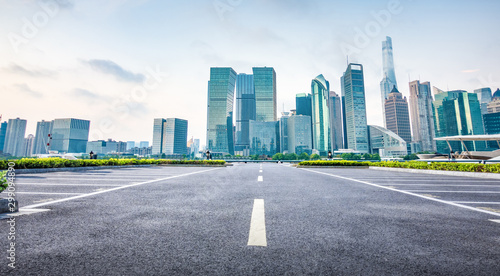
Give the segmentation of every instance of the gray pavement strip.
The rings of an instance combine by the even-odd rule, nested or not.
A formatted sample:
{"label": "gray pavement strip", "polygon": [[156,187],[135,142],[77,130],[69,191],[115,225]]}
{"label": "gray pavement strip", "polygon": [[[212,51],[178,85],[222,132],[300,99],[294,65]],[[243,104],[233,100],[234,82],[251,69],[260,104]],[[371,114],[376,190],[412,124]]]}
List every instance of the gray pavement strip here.
{"label": "gray pavement strip", "polygon": [[500,217],[500,213],[495,212],[476,208],[469,206],[461,204],[455,203],[451,201],[442,200],[437,198],[419,194],[407,191],[381,185],[361,180],[323,172],[319,172],[314,170],[306,169],[302,169],[304,170],[319,174],[329,175],[330,176],[347,180],[384,189],[417,197],[428,200],[435,201],[441,203],[474,211],[484,213],[495,216]]}
{"label": "gray pavement strip", "polygon": [[375,167],[370,167],[371,170],[392,171],[395,172],[418,173],[419,174],[435,174],[440,175],[459,176],[466,177],[483,178],[496,179],[500,179],[500,174],[496,173],[482,173],[466,172],[452,171],[430,170],[411,169],[401,168],[397,168]]}

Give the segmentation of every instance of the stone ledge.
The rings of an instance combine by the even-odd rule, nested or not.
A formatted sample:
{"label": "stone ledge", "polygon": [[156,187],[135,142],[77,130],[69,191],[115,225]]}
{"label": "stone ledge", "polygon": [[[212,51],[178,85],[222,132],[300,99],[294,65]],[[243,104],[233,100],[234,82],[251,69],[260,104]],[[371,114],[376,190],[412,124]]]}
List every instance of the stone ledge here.
{"label": "stone ledge", "polygon": [[500,179],[500,174],[492,173],[488,173],[466,172],[454,171],[432,170],[412,169],[402,168],[398,168],[378,167],[370,167],[370,169],[377,170],[392,171],[401,172],[418,173],[423,174],[446,175],[453,176],[472,177],[479,178],[496,179]]}

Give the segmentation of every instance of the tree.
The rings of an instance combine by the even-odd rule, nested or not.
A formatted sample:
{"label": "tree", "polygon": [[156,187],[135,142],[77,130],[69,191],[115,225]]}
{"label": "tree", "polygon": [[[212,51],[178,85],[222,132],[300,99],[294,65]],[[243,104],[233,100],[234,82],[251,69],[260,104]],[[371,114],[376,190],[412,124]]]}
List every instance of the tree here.
{"label": "tree", "polygon": [[313,154],[310,156],[310,160],[319,160],[320,158],[321,157],[317,154]]}
{"label": "tree", "polygon": [[284,155],[281,153],[277,153],[272,156],[272,160],[282,160],[284,159]]}
{"label": "tree", "polygon": [[303,152],[299,155],[298,159],[301,160],[309,160],[309,156],[307,152]]}
{"label": "tree", "polygon": [[298,159],[298,155],[294,153],[288,153],[284,155],[284,159],[282,160],[296,160]]}

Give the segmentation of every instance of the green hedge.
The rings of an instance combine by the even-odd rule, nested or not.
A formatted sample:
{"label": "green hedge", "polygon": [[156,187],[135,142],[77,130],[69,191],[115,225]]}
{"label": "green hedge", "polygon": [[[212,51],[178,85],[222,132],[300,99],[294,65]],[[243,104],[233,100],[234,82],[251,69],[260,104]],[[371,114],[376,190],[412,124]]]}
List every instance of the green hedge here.
{"label": "green hedge", "polygon": [[404,162],[390,161],[384,162],[378,162],[370,164],[370,166],[401,168],[415,169],[436,170],[453,171],[474,172],[500,173],[500,164],[489,164],[467,163],[460,163],[438,162],[431,162],[429,165],[427,162],[417,161]]}
{"label": "green hedge", "polygon": [[41,158],[37,159],[29,158],[25,158],[14,161],[0,160],[0,170],[4,170],[8,168],[8,162],[15,162],[15,169],[51,168],[74,167],[106,166],[144,165],[164,165],[168,164],[191,165],[224,165],[226,161],[216,160],[176,160],[154,159],[129,159],[87,160],[70,160],[59,158]]}
{"label": "green hedge", "polygon": [[368,162],[344,161],[303,161],[298,164],[300,166],[369,166],[372,162]]}
{"label": "green hedge", "polygon": [[8,182],[6,178],[7,171],[0,171],[0,193],[5,190],[8,186]]}

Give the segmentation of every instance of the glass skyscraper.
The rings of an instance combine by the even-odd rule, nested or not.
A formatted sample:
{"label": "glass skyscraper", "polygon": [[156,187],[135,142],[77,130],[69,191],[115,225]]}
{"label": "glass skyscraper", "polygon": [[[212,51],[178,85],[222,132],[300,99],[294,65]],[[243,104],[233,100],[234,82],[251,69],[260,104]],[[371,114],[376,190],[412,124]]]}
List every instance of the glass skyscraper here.
{"label": "glass skyscraper", "polygon": [[385,41],[382,42],[383,69],[383,78],[380,84],[381,91],[382,107],[383,112],[384,124],[387,128],[386,117],[384,105],[385,105],[385,101],[388,97],[394,87],[398,88],[396,79],[394,66],[393,53],[392,38],[387,36]]}
{"label": "glass skyscraper", "polygon": [[207,138],[207,149],[214,153],[234,154],[233,130],[232,117],[234,94],[237,73],[231,68],[210,68],[210,80],[208,85]]}
{"label": "glass skyscraper", "polygon": [[8,124],[7,122],[2,122],[0,125],[0,152],[3,152],[4,144],[5,144],[5,140]]}
{"label": "glass skyscraper", "polygon": [[411,143],[411,131],[410,122],[407,99],[398,91],[394,86],[392,91],[389,95],[385,102],[385,108],[386,121],[387,129],[393,132],[403,139],[407,143]]}
{"label": "glass skyscraper", "polygon": [[53,121],[52,134],[53,139],[49,150],[57,151],[61,153],[85,153],[88,141],[89,133],[90,121],[78,119],[70,118],[64,119],[56,119]]}
{"label": "glass skyscraper", "polygon": [[410,91],[410,96],[409,100],[410,104],[411,120],[411,126],[413,134],[413,142],[419,143],[422,151],[436,151],[436,141],[434,141],[435,133],[435,129],[432,102],[433,100],[431,90],[431,84],[427,82],[414,81],[409,83]]}
{"label": "glass skyscraper", "polygon": [[157,154],[178,155],[188,154],[187,147],[188,121],[186,120],[175,118],[158,118],[154,119],[153,142],[153,154]]}
{"label": "glass skyscraper", "polygon": [[36,130],[33,150],[33,154],[48,154],[48,150],[47,152],[48,147],[47,145],[50,141],[49,136],[52,132],[53,125],[53,121],[47,121],[41,120],[43,121],[37,122],[37,126]]}
{"label": "glass skyscraper", "polygon": [[11,154],[12,156],[16,156],[20,157],[24,155],[25,134],[26,130],[27,121],[19,118],[14,119],[9,119],[5,136],[5,141],[3,151],[5,153]]}
{"label": "glass skyscraper", "polygon": [[253,67],[254,88],[255,92],[256,112],[256,120],[262,122],[278,121],[277,120],[276,77],[276,73],[273,67]]}
{"label": "glass skyscraper", "polygon": [[282,112],[282,115],[279,121],[280,150],[278,150],[282,153],[287,153],[288,151],[288,120],[290,117],[290,113],[288,112]]}
{"label": "glass skyscraper", "polygon": [[249,129],[250,131],[250,141],[251,145],[250,152],[251,155],[263,155],[272,156],[278,152],[280,148],[279,139],[279,127],[277,121],[266,122],[254,121],[250,121]]}
{"label": "glass skyscraper", "polygon": [[311,120],[310,116],[300,115],[295,115],[288,118],[287,122],[288,128],[288,149],[289,153],[293,153],[300,154],[303,152],[310,154],[312,153],[312,147],[311,124]]}
{"label": "glass skyscraper", "polygon": [[296,95],[296,114],[299,115],[312,116],[312,103],[311,94],[301,93],[297,94]]}
{"label": "glass skyscraper", "polygon": [[249,120],[256,120],[256,107],[254,83],[253,75],[242,74],[238,74],[236,82],[236,112],[235,116],[236,122],[235,129],[236,127],[235,136],[235,151],[242,155],[248,155],[250,146],[249,133]]}
{"label": "glass skyscraper", "polygon": [[[435,95],[435,101],[433,101],[435,122],[436,137],[440,137],[462,135],[480,135],[484,134],[484,129],[480,106],[478,99],[476,94],[461,90],[442,92]],[[486,149],[486,143],[483,141],[466,141],[464,143],[469,151],[482,151]],[[449,153],[449,148],[446,141],[437,141],[437,151],[441,153]],[[453,151],[462,151],[466,150],[459,141],[449,141]]]}
{"label": "glass skyscraper", "polygon": [[329,82],[324,79],[323,75],[316,76],[316,78],[312,80],[311,86],[312,96],[312,117],[313,141],[313,149],[317,150],[321,156],[326,156],[330,148],[330,129],[328,104],[329,90]]}
{"label": "glass skyscraper", "polygon": [[341,104],[341,97],[334,92],[335,91],[330,91],[328,104],[329,110],[329,116],[331,140],[331,150],[332,152],[339,149],[343,149],[343,126]]}
{"label": "glass skyscraper", "polygon": [[342,90],[344,99],[345,119],[345,134],[347,137],[347,144],[343,147],[358,151],[362,153],[369,153],[368,136],[366,113],[365,88],[364,83],[363,66],[360,64],[349,64],[346,71],[341,79],[342,83]]}
{"label": "glass skyscraper", "polygon": [[481,112],[483,115],[488,113],[487,105],[492,101],[492,92],[491,88],[480,88],[482,89],[478,89],[474,90],[474,93],[477,94],[478,99],[480,103],[481,108]]}
{"label": "glass skyscraper", "polygon": [[153,137],[152,154],[155,155],[163,153],[163,145],[164,125],[166,121],[166,120],[162,118],[156,118],[155,120],[154,118]]}

